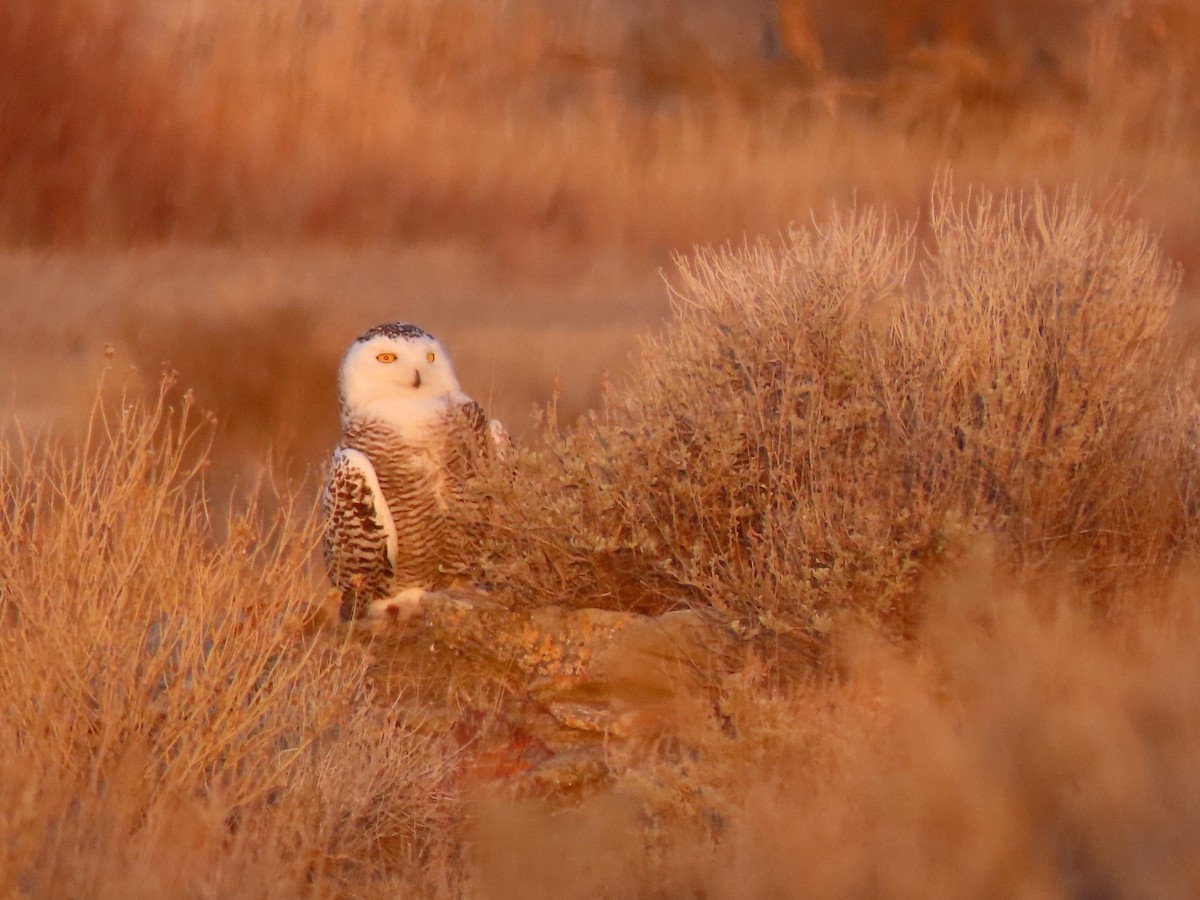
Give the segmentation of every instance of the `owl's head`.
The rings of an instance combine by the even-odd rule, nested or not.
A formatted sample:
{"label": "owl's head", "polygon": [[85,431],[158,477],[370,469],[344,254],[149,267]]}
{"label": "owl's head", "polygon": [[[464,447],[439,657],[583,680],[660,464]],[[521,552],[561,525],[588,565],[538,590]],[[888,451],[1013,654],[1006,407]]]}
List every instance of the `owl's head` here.
{"label": "owl's head", "polygon": [[339,376],[340,399],[343,411],[362,408],[381,402],[416,400],[439,401],[462,393],[459,383],[440,343],[419,327],[403,323],[388,323],[375,326],[362,334],[352,343],[342,361]]}

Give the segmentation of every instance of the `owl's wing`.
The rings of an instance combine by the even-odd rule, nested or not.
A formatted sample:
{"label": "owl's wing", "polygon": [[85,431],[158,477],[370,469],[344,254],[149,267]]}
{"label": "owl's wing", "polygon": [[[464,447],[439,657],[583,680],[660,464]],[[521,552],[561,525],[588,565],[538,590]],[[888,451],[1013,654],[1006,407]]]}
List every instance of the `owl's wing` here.
{"label": "owl's wing", "polygon": [[479,460],[489,454],[488,419],[481,405],[474,401],[467,401],[454,407],[451,414],[450,427],[447,432],[449,445],[446,456],[448,466],[456,477],[462,479],[469,477],[475,473]]}
{"label": "owl's wing", "polygon": [[456,436],[458,443],[456,450],[457,455],[467,457],[472,463],[482,457],[490,457],[502,460],[509,458],[513,452],[513,443],[503,423],[496,419],[489,419],[481,405],[474,401],[467,401],[456,407],[451,434]]}
{"label": "owl's wing", "polygon": [[503,425],[497,420],[489,419],[481,405],[474,401],[468,400],[451,407],[447,420],[446,436],[442,456],[444,471],[443,488],[448,502],[461,497],[460,493],[466,482],[479,473],[483,460],[492,459],[505,463],[513,457],[513,445]]}
{"label": "owl's wing", "polygon": [[335,451],[322,498],[322,512],[325,520],[324,549],[327,569],[331,581],[341,594],[341,618],[348,619],[360,615],[371,601],[388,595],[397,551],[397,534],[394,521],[382,492],[373,466],[365,454],[352,448],[340,447]]}

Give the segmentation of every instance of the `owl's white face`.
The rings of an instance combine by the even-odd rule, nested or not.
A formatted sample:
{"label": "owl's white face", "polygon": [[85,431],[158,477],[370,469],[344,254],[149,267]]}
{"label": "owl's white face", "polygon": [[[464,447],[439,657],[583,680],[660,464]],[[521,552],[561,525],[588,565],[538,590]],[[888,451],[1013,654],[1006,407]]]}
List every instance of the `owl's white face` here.
{"label": "owl's white face", "polygon": [[447,400],[460,397],[462,392],[452,367],[439,341],[415,326],[392,322],[372,328],[359,337],[349,348],[342,362],[339,380],[343,417],[351,411],[375,411],[392,419],[394,411],[442,407]]}

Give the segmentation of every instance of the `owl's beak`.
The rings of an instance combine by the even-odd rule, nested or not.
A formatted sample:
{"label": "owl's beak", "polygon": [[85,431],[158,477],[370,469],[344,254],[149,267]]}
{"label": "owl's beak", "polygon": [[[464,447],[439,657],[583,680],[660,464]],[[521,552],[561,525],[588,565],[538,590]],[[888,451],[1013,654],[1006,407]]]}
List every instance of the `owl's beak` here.
{"label": "owl's beak", "polygon": [[415,389],[420,387],[422,383],[421,375],[419,370],[414,370],[414,378],[412,384],[413,388]]}

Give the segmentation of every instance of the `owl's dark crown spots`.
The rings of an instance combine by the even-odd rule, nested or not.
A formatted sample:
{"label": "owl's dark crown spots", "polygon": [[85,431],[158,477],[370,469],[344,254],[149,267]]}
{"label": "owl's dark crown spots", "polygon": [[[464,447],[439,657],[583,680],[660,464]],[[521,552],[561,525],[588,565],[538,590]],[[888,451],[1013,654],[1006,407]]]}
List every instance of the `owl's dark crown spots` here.
{"label": "owl's dark crown spots", "polygon": [[417,326],[406,323],[394,322],[379,324],[369,329],[356,339],[356,343],[365,342],[377,337],[385,337],[397,340],[410,340],[433,339],[432,336]]}

